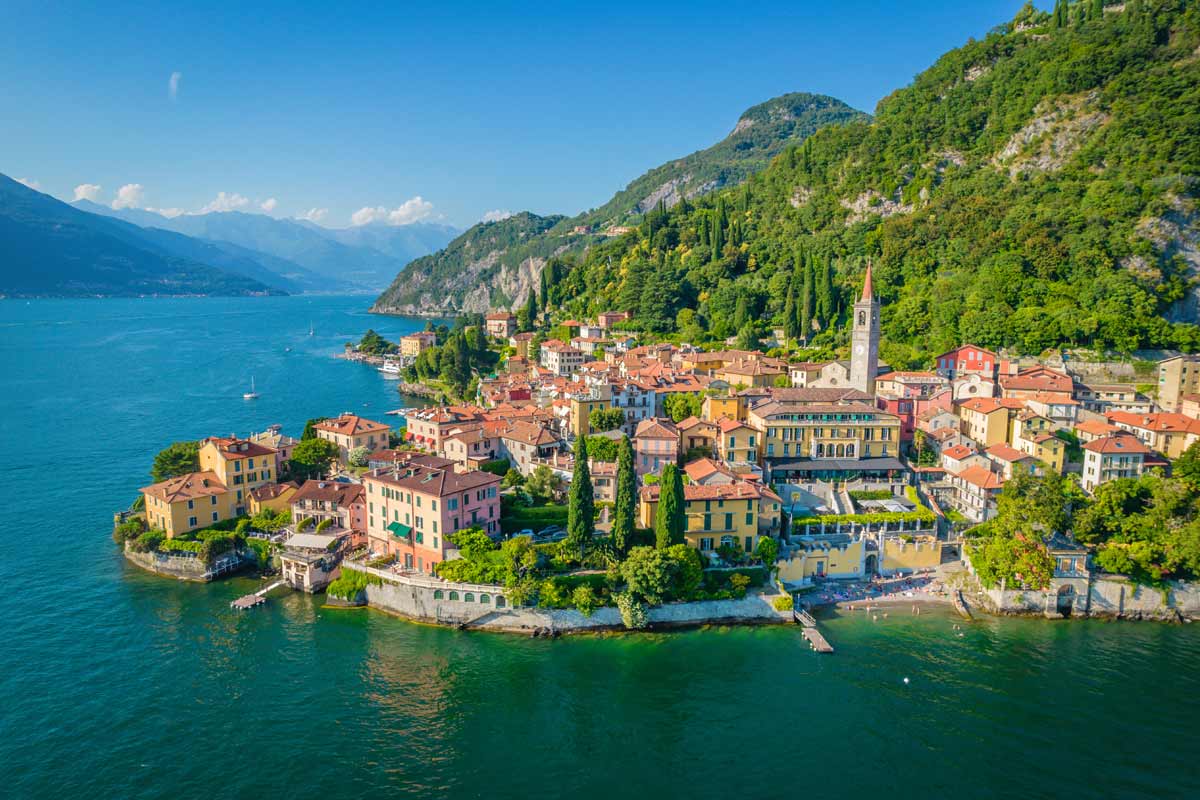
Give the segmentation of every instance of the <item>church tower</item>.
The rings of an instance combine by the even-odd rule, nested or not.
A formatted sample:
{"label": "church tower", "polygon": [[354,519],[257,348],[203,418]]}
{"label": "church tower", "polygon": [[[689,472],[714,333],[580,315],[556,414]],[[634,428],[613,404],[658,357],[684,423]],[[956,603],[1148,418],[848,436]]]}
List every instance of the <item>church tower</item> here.
{"label": "church tower", "polygon": [[872,268],[870,260],[868,261],[861,298],[853,305],[852,351],[850,373],[851,388],[873,395],[875,391],[875,382],[878,366],[879,328],[879,316],[880,306],[873,293]]}

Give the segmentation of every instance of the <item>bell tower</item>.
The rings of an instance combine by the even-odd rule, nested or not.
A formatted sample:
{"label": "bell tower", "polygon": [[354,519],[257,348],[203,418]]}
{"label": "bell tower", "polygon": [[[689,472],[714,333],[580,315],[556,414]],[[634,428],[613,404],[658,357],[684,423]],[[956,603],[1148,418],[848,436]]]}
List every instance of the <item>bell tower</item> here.
{"label": "bell tower", "polygon": [[879,326],[879,316],[880,306],[873,293],[872,264],[868,259],[861,298],[853,305],[852,349],[850,373],[850,385],[855,389],[873,395],[875,391],[875,382],[878,366]]}

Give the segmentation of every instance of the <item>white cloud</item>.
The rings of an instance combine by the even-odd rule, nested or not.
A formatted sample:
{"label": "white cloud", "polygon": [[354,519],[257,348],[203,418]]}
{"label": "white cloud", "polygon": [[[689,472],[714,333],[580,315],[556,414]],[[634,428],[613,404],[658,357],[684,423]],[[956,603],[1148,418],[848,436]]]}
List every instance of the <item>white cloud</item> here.
{"label": "white cloud", "polygon": [[168,218],[174,218],[182,215],[187,212],[181,208],[160,208],[146,207],[144,210],[155,213]]}
{"label": "white cloud", "polygon": [[299,219],[306,220],[315,223],[319,223],[328,215],[328,209],[324,208],[312,208],[307,211],[299,215]]}
{"label": "white cloud", "polygon": [[226,212],[247,206],[250,202],[247,198],[237,193],[227,193],[221,190],[215,199],[200,209],[197,213],[202,214],[213,212]]}
{"label": "white cloud", "polygon": [[414,196],[397,207],[390,210],[382,206],[374,207],[364,207],[353,213],[351,217],[351,223],[355,226],[360,226],[378,222],[385,222],[389,225],[396,226],[411,224],[430,217],[433,212],[433,204],[425,200],[420,196]]}
{"label": "white cloud", "polygon": [[178,71],[171,72],[168,82],[168,93],[169,99],[174,103],[177,99],[182,77],[182,73]]}
{"label": "white cloud", "polygon": [[16,178],[17,182],[22,184],[31,189],[38,191],[42,190],[40,182],[34,179],[26,178]]}
{"label": "white cloud", "polygon": [[113,209],[136,208],[142,207],[144,198],[144,187],[140,184],[125,184],[117,190],[116,196],[110,205]]}
{"label": "white cloud", "polygon": [[260,209],[268,213],[274,211],[277,206],[277,198],[271,197],[260,204]]}
{"label": "white cloud", "polygon": [[94,202],[98,202],[102,186],[97,184],[84,183],[75,187],[74,192],[74,200],[76,201],[85,199]]}
{"label": "white cloud", "polygon": [[481,219],[482,222],[494,222],[503,220],[513,216],[513,212],[505,209],[496,209],[485,212]]}

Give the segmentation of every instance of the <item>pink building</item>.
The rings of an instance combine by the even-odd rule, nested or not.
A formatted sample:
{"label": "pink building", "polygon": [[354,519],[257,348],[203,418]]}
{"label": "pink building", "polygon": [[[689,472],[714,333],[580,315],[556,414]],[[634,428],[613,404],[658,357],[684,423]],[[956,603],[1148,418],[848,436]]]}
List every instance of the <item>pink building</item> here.
{"label": "pink building", "polygon": [[935,394],[924,396],[918,392],[907,392],[891,395],[879,394],[876,398],[877,407],[900,418],[901,428],[900,438],[902,442],[911,442],[919,417],[927,412],[938,410],[952,411],[953,405],[953,395],[951,389],[947,387],[936,390]]}
{"label": "pink building", "polygon": [[635,470],[639,477],[649,474],[659,473],[666,463],[678,463],[679,439],[678,429],[669,420],[650,418],[639,423],[632,441],[634,449]]}
{"label": "pink building", "polygon": [[345,483],[335,481],[309,480],[304,483],[291,498],[293,523],[297,523],[306,518],[312,518],[314,526],[328,519],[332,527],[362,532],[366,532],[367,520],[364,488],[361,484]]}
{"label": "pink building", "polygon": [[437,468],[411,463],[386,469],[375,469],[363,476],[366,489],[368,543],[374,553],[395,555],[406,568],[432,573],[436,564],[446,559],[448,552],[454,548],[450,538],[457,531],[477,526],[495,538],[500,535],[499,476],[480,471],[457,473],[451,469]]}

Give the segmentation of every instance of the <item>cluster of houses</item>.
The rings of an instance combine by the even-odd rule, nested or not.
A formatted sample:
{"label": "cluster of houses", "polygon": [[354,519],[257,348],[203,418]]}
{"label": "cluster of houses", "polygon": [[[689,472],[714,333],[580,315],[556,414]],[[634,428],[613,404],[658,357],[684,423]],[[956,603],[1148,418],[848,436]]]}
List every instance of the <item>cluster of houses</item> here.
{"label": "cluster of houses", "polygon": [[[894,371],[878,359],[879,309],[868,268],[862,294],[852,311],[851,359],[801,364],[747,350],[708,351],[667,344],[642,345],[619,329],[624,312],[601,313],[594,322],[564,321],[565,337],[543,342],[533,354],[534,335],[520,332],[511,313],[488,314],[486,333],[513,348],[500,373],[480,381],[473,403],[407,410],[403,445],[393,449],[388,425],[348,414],[316,424],[315,434],[337,445],[343,464],[325,479],[288,483],[284,469],[295,441],[275,429],[248,437],[211,438],[200,449],[200,471],[144,488],[148,521],[171,536],[266,508],[292,511],[284,559],[285,578],[309,591],[326,583],[339,553],[363,547],[407,570],[432,574],[439,562],[457,557],[452,534],[473,525],[501,538],[501,461],[525,476],[547,469],[564,488],[573,477],[573,443],[579,436],[630,437],[639,484],[639,524],[652,528],[660,494],[655,478],[669,462],[683,467],[687,542],[705,553],[753,552],[763,536],[780,541],[782,579],[799,585],[816,577],[858,577],[937,567],[949,520],[981,523],[995,515],[997,496],[1016,470],[1077,471],[1086,490],[1168,464],[1200,436],[1200,357],[1180,356],[1161,362],[1155,401],[1126,384],[1095,384],[1075,376],[1064,366],[1012,361],[983,348],[967,344],[939,356],[931,372]],[[589,467],[597,502],[614,501],[617,464],[593,459]],[[432,343],[424,332],[401,339],[401,351],[412,357]],[[365,471],[344,464],[357,447],[370,453]]]}

